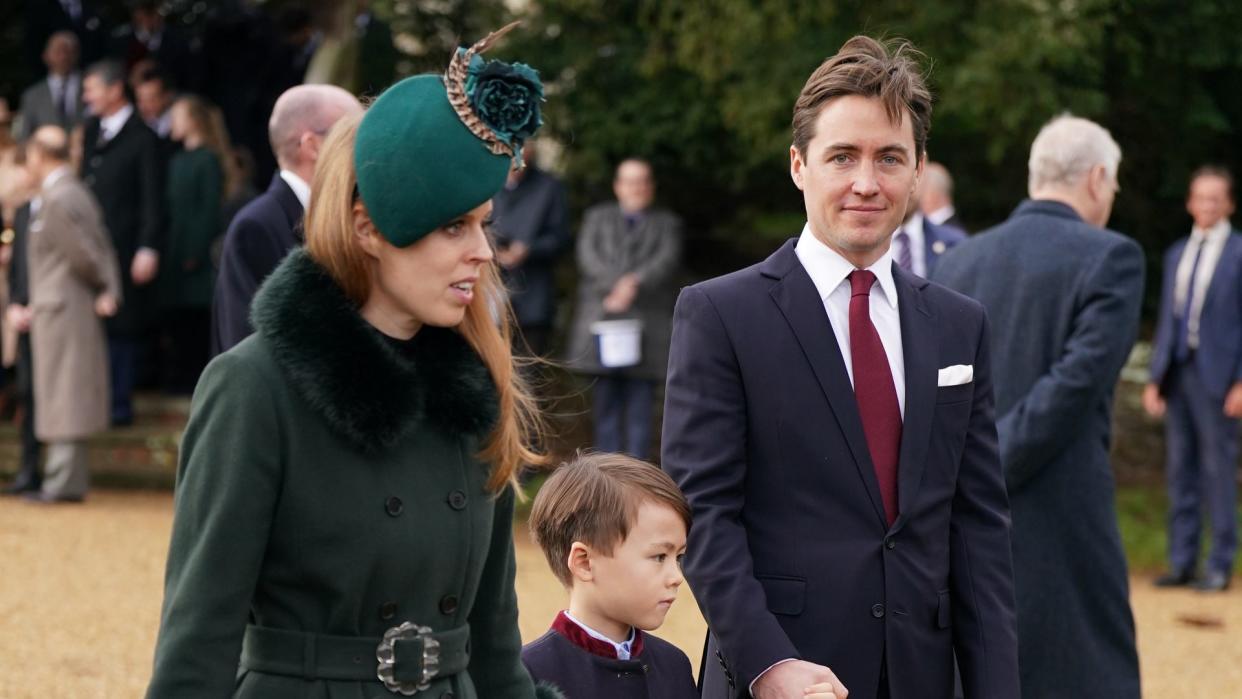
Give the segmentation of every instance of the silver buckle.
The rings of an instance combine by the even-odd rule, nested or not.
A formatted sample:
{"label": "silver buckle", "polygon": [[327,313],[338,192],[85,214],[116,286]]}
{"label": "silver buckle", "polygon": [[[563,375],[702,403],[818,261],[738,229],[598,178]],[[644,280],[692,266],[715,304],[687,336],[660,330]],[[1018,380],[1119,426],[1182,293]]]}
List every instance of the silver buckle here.
{"label": "silver buckle", "polygon": [[[440,642],[430,636],[433,632],[431,628],[417,625],[411,622],[405,622],[386,631],[376,649],[376,657],[378,661],[377,676],[389,691],[409,696],[428,689],[432,680],[437,677],[440,663]],[[410,641],[422,640],[422,672],[418,682],[400,682],[395,679],[394,674],[396,661],[394,647],[396,641]]]}

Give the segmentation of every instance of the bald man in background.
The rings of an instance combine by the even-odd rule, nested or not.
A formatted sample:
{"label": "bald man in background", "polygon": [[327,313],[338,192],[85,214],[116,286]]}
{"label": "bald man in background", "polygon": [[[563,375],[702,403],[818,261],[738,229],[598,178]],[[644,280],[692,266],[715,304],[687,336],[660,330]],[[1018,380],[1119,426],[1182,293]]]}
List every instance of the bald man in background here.
{"label": "bald man in background", "polygon": [[276,102],[269,123],[269,137],[279,168],[268,189],[239,211],[226,232],[212,307],[212,356],[223,353],[253,333],[249,320],[250,305],[259,286],[289,252],[302,242],[300,226],[310,195],[310,187],[319,151],[325,137],[335,122],[344,117],[362,113],[362,107],[355,97],[341,88],[327,85],[298,85],[284,92]]}
{"label": "bald man in background", "polygon": [[919,193],[919,208],[926,219],[936,226],[947,225],[964,231],[966,230],[956,212],[952,198],[953,180],[945,166],[937,162],[928,162],[925,167],[924,176]]}

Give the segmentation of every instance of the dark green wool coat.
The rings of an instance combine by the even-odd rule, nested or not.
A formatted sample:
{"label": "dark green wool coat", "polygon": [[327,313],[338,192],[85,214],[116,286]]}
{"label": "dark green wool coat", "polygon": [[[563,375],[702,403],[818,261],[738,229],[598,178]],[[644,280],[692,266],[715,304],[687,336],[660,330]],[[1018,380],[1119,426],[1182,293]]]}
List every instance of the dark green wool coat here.
{"label": "dark green wool coat", "polygon": [[[468,624],[470,659],[467,672],[437,680],[417,697],[472,699],[535,698],[536,690],[520,663],[512,531],[513,495],[507,489],[499,498],[485,490],[490,467],[474,458],[496,415],[495,388],[485,367],[455,331],[426,327],[409,343],[390,342],[367,324],[321,268],[300,250],[282,264],[257,296],[252,317],[258,333],[210,363],[197,388],[180,460],[163,612],[149,697],[394,698],[379,680],[323,680],[251,670],[241,658],[246,624],[332,636],[375,637],[407,620],[442,632]],[[355,662],[375,670],[373,653]]]}
{"label": "dark green wool coat", "polygon": [[221,222],[223,173],[216,155],[206,148],[201,147],[194,150],[180,151],[173,155],[167,170],[166,198],[169,230],[161,261],[158,281],[160,304],[166,308],[210,308],[216,269],[211,260],[210,251],[213,241],[225,231]]}

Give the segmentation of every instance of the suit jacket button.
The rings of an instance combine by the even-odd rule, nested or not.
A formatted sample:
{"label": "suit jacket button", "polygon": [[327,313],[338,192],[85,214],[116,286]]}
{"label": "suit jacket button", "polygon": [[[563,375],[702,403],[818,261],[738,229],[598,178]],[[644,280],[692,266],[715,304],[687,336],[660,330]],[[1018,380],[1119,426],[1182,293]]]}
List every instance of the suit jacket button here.
{"label": "suit jacket button", "polygon": [[102,156],[96,155],[90,159],[90,164],[92,168],[98,168],[103,162]]}
{"label": "suit jacket button", "polygon": [[885,539],[884,545],[888,550],[892,550],[896,548],[896,542],[893,537],[889,537]]}
{"label": "suit jacket button", "polygon": [[467,502],[467,497],[461,490],[454,490],[449,494],[448,501],[451,508],[459,511],[465,509]]}
{"label": "suit jacket button", "polygon": [[396,615],[397,609],[398,607],[396,603],[389,601],[391,602],[386,602],[381,605],[379,611],[379,615],[382,620],[392,620]]}
{"label": "suit jacket button", "polygon": [[878,619],[884,617],[885,613],[885,608],[883,604],[874,604],[871,609],[871,613],[873,617]]}
{"label": "suit jacket button", "polygon": [[385,511],[391,516],[396,517],[401,515],[403,510],[403,502],[399,497],[391,496],[385,501]]}
{"label": "suit jacket button", "polygon": [[447,615],[453,615],[458,609],[458,598],[453,595],[446,595],[439,601],[439,608],[442,614]]}

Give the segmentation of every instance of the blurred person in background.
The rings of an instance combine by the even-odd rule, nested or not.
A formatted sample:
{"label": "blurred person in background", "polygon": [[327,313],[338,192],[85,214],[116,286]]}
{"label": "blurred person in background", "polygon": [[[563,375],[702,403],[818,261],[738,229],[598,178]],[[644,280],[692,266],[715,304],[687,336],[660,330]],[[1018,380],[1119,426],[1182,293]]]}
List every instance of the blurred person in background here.
{"label": "blurred person in background", "polygon": [[230,161],[231,150],[223,119],[216,108],[197,96],[186,96],[178,99],[171,108],[171,137],[182,148],[172,156],[167,174],[166,199],[169,228],[163,259],[164,271],[156,282],[162,315],[163,387],[168,393],[190,395],[209,358],[212,292],[217,270],[211,259],[211,246],[222,230],[220,220],[226,191],[233,189],[237,176]]}
{"label": "blurred person in background", "polygon": [[[1237,475],[1239,452],[1239,419],[1242,415],[1242,237],[1229,220],[1235,209],[1234,179],[1226,169],[1206,166],[1192,174],[1186,206],[1192,220],[1191,234],[1173,244],[1165,255],[1161,301],[1152,353],[1149,382],[1143,393],[1144,406],[1151,416],[1166,419],[1166,469],[1170,501],[1169,542],[1169,571],[1155,581],[1159,587],[1194,586],[1203,591],[1223,591],[1229,586],[1237,551]],[[1210,522],[1210,547],[1203,572],[1197,570],[1204,512]]]}
{"label": "blurred person in background", "polygon": [[[628,158],[619,164],[613,184],[616,201],[597,205],[586,211],[576,245],[579,274],[577,304],[569,341],[568,364],[572,369],[594,377],[593,396],[594,448],[608,452],[624,452],[641,459],[650,458],[653,413],[656,386],[664,377],[667,363],[673,306],[677,289],[674,277],[682,256],[682,222],[675,214],[654,205],[655,182],[651,165],[640,158]],[[600,320],[637,320],[641,325],[641,351],[637,363],[629,366],[606,366],[601,360],[593,325]]]}
{"label": "blurred person in background", "polygon": [[121,298],[120,270],[104,225],[103,213],[90,190],[81,183],[69,167],[69,141],[66,133],[58,126],[44,126],[33,134],[27,147],[27,166],[41,184],[30,226],[27,252],[29,293],[28,318],[34,368],[35,434],[48,445],[47,462],[41,489],[26,496],[41,503],[80,502],[85,498],[89,485],[85,439],[109,426],[108,350],[101,318],[116,314]]}
{"label": "blurred person in background", "polygon": [[79,44],[76,36],[71,31],[59,31],[50,36],[43,54],[43,61],[47,69],[47,76],[23,91],[20,104],[21,122],[20,138],[25,139],[42,125],[57,125],[71,132],[86,116],[86,109],[83,102],[82,77],[78,69]]}
{"label": "blurred person in background", "polygon": [[1109,453],[1113,392],[1137,336],[1146,267],[1142,250],[1132,239],[1105,228],[1114,202],[1121,151],[1109,133],[1095,122],[1066,115],[1048,122],[1032,144],[1029,161],[1029,200],[1022,202],[1007,221],[960,244],[941,259],[932,279],[983,303],[990,320],[999,449],[1010,503],[1022,697],[1140,698],[1140,678],[1126,563],[1118,523]]}
{"label": "blurred person in background", "polygon": [[532,354],[542,357],[548,353],[556,314],[555,265],[571,243],[565,187],[558,179],[537,166],[535,143],[531,141],[523,150],[524,166],[511,171],[504,187],[493,199],[493,217],[497,243],[497,261],[502,270],[521,335]]}
{"label": "blurred person in background", "polygon": [[132,395],[143,341],[148,337],[155,298],[148,298],[148,290],[160,268],[160,254],[165,228],[162,185],[163,179],[158,138],[146,125],[126,96],[124,67],[116,61],[103,61],[89,67],[83,82],[85,99],[94,117],[86,122],[83,138],[82,180],[93,192],[104,212],[106,227],[121,266],[124,304],[116,315],[107,321],[112,399],[112,420],[114,425],[127,425],[133,423]]}
{"label": "blurred person in background", "polygon": [[953,191],[953,181],[949,172],[945,166],[937,162],[928,162],[925,167],[925,173],[920,185],[918,207],[926,219],[937,225],[948,225],[965,232],[965,228],[957,214],[952,197]]}
{"label": "blurred person in background", "polygon": [[269,132],[272,149],[281,167],[267,190],[241,209],[229,225],[221,251],[218,279],[213,293],[211,346],[213,356],[228,350],[254,332],[249,319],[251,303],[260,285],[290,251],[301,243],[300,223],[310,198],[310,185],[323,139],[341,117],[361,113],[362,107],[354,96],[338,87],[323,85],[306,85],[292,87],[278,100],[269,120]]}

